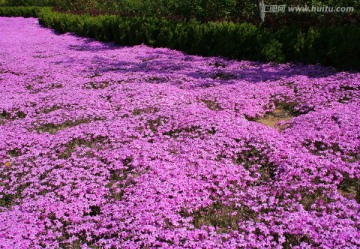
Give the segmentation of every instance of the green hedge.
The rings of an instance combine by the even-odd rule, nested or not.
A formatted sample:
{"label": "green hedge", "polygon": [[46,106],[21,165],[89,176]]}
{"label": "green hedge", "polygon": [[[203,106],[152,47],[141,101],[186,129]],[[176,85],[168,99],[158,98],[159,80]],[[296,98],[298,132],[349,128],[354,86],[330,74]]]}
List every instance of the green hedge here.
{"label": "green hedge", "polygon": [[8,6],[53,6],[59,1],[63,1],[61,0],[3,0],[4,4]]}
{"label": "green hedge", "polygon": [[201,23],[197,21],[179,22],[163,18],[143,17],[99,16],[76,15],[54,12],[47,8],[21,8],[17,9],[11,8],[0,8],[0,15],[7,16],[31,16],[38,17],[40,24],[46,27],[50,27],[61,33],[68,32],[73,32],[81,36],[89,37],[108,42],[113,40],[116,44],[127,45],[145,44],[155,47],[167,47],[184,51],[188,53],[209,56],[224,56],[228,58],[267,61],[282,62],[293,61],[307,63],[319,63],[342,69],[360,70],[360,27],[354,26],[327,26],[313,27],[305,29],[294,26],[279,27],[276,31],[246,23],[236,24],[229,22],[217,22]]}
{"label": "green hedge", "polygon": [[[37,17],[40,11],[45,10],[44,8],[36,7],[0,7],[0,16],[13,17],[19,16],[20,17]],[[50,11],[50,9],[47,10]]]}
{"label": "green hedge", "polygon": [[[257,24],[260,22],[258,5],[256,0],[158,0],[0,0],[0,2],[9,6],[54,6],[66,12],[76,13],[107,14],[121,14],[137,16],[166,17],[176,18],[178,20],[188,20],[193,18],[202,22],[223,20],[239,22],[249,22]],[[267,0],[264,2],[268,5],[305,6],[327,6],[331,7],[348,6],[354,7],[354,13],[314,13],[295,13],[291,12],[269,13],[266,14],[266,23],[273,25],[275,27],[288,22],[292,23],[297,22],[297,25],[307,25],[307,23],[314,25],[323,22],[332,23],[338,25],[341,23],[355,22],[354,17],[359,25],[360,1],[356,0]]]}

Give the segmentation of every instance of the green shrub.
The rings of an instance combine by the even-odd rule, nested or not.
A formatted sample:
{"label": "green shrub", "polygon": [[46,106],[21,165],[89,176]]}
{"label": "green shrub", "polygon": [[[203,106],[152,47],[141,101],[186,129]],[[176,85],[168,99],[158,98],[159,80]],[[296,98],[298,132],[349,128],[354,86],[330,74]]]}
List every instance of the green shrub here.
{"label": "green shrub", "polygon": [[5,4],[9,6],[53,6],[55,5],[57,0],[4,0]]}
{"label": "green shrub", "polygon": [[0,16],[13,16],[30,17],[37,17],[40,8],[36,7],[0,7]]}

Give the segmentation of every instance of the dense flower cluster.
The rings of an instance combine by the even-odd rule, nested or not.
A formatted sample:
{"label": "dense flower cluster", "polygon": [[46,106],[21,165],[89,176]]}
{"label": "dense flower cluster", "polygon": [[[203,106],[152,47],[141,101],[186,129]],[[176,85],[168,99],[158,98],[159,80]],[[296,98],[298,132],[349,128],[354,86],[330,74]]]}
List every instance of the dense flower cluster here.
{"label": "dense flower cluster", "polygon": [[322,248],[360,248],[360,169],[359,165],[360,139],[360,73],[336,72],[329,68],[288,64],[281,65],[190,56],[173,50],[143,46],[120,47],[74,36],[70,34],[58,35],[39,26],[36,19],[0,18],[0,158],[0,248]]}

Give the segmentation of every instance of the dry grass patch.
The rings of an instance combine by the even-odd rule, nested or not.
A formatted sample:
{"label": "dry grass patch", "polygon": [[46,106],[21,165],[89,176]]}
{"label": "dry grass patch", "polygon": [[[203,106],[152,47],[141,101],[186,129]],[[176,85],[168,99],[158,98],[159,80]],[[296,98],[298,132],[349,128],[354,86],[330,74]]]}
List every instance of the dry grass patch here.
{"label": "dry grass patch", "polygon": [[279,103],[275,103],[275,108],[272,112],[267,112],[263,117],[259,118],[252,118],[246,117],[250,121],[255,121],[264,125],[272,128],[277,129],[280,131],[285,129],[287,125],[279,125],[280,122],[285,122],[285,123],[289,121],[294,117],[298,116],[303,113],[300,113],[294,108],[298,105],[295,103],[288,103],[283,102]]}
{"label": "dry grass patch", "polygon": [[286,122],[292,119],[293,117],[290,113],[280,107],[277,107],[273,112],[269,113],[268,113],[263,117],[259,119],[256,120],[257,122],[270,127],[272,128],[276,128],[281,130],[281,128],[278,124],[279,122],[284,121]]}

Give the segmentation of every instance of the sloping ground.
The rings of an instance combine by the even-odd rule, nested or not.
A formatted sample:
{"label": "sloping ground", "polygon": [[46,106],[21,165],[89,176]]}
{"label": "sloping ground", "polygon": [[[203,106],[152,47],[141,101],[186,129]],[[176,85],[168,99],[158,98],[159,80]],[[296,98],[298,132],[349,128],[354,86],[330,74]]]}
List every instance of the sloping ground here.
{"label": "sloping ground", "polygon": [[359,161],[360,139],[360,74],[339,72],[316,66],[278,65],[191,56],[167,49],[155,49],[144,46],[128,47],[116,47],[77,37],[70,34],[58,35],[39,26],[36,19],[0,18],[0,168],[0,248],[242,248],[358,248],[360,244],[360,174]]}

